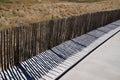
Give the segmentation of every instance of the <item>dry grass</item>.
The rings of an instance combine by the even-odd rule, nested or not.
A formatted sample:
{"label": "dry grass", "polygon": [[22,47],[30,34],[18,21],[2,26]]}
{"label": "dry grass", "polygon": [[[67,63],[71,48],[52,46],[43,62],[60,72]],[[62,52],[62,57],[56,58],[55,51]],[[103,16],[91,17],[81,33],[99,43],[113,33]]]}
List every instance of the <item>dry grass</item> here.
{"label": "dry grass", "polygon": [[[0,29],[10,27],[14,27],[20,25],[18,24],[34,23],[38,22],[52,19],[63,18],[72,16],[76,16],[82,14],[96,12],[100,11],[116,9],[120,9],[120,0],[105,0],[96,2],[93,0],[90,0],[94,2],[94,3],[89,3],[87,1],[89,0],[83,0],[86,1],[88,3],[86,3],[81,0],[76,0],[79,2],[70,2],[74,0],[72,0],[69,2],[68,2],[65,0],[60,1],[58,0],[38,0],[40,1],[34,0],[29,0],[29,3],[28,0],[19,0],[20,2],[16,3],[17,2],[8,3],[0,3]],[[15,0],[11,0],[11,1],[15,1]],[[64,2],[65,1],[67,2]]]}

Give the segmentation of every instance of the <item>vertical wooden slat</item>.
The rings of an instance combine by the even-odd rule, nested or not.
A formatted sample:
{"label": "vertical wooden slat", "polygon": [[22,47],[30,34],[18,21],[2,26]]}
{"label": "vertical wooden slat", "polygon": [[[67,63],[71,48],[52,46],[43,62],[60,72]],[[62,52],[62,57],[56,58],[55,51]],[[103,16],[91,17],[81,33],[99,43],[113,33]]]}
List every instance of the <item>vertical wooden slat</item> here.
{"label": "vertical wooden slat", "polygon": [[9,65],[12,66],[12,30],[10,28],[9,33],[9,53],[10,57],[9,55],[9,61],[10,61]]}
{"label": "vertical wooden slat", "polygon": [[14,58],[15,64],[18,64],[19,62],[19,28],[16,28],[16,37],[15,35],[16,39],[16,46],[15,44],[16,50],[15,51]]}
{"label": "vertical wooden slat", "polygon": [[[41,32],[42,27],[42,23],[40,23],[40,26],[39,31],[40,29],[39,33],[40,37],[39,35],[39,51],[42,51],[41,45],[42,41],[41,36],[42,35]],[[32,49],[31,48],[31,50],[32,50]]]}
{"label": "vertical wooden slat", "polygon": [[30,30],[28,26],[27,25],[27,29],[28,33],[27,31],[27,36],[28,40],[27,38],[28,50],[28,58],[32,57],[30,55],[30,43],[29,45],[30,41]]}
{"label": "vertical wooden slat", "polygon": [[14,66],[14,60],[15,48],[15,29],[13,29],[12,36],[13,34],[12,43],[12,51],[13,49],[12,54],[13,54],[12,57],[13,55],[12,63]]}
{"label": "vertical wooden slat", "polygon": [[35,26],[34,30],[34,34],[35,40],[34,39],[35,43],[35,52],[34,56],[37,55],[37,27],[38,26],[34,25]]}
{"label": "vertical wooden slat", "polygon": [[25,60],[28,59],[28,54],[29,56],[28,51],[28,45],[27,41],[28,39],[27,35],[28,35],[27,31],[27,27],[23,27],[25,28],[25,54],[24,52],[25,56]]}
{"label": "vertical wooden slat", "polygon": [[30,46],[30,56],[32,56],[32,27],[30,27],[30,35],[29,33],[30,37],[30,44],[29,42]]}
{"label": "vertical wooden slat", "polygon": [[3,65],[4,65],[3,69],[6,69],[6,62],[5,58],[6,60],[5,49],[5,31],[3,31],[3,61],[4,59]]}
{"label": "vertical wooden slat", "polygon": [[27,37],[28,34],[27,27],[24,26],[25,33],[25,37],[24,46],[24,60],[28,59],[29,56],[28,51],[28,41],[27,43],[28,39],[28,35]]}
{"label": "vertical wooden slat", "polygon": [[31,39],[31,45],[32,43],[31,47],[32,57],[34,54],[34,33],[33,28],[31,28],[32,38],[31,36],[32,41]]}
{"label": "vertical wooden slat", "polygon": [[0,71],[2,71],[3,65],[2,52],[2,31],[0,31]]}
{"label": "vertical wooden slat", "polygon": [[[47,43],[48,41],[47,45],[48,43],[47,47],[50,48],[54,45],[54,40],[55,42],[54,37],[55,37],[54,33],[54,29],[53,31],[55,24],[53,23],[56,23],[52,20],[50,20],[48,24],[49,24],[48,27],[48,33],[46,37],[47,37]],[[53,35],[54,35],[54,36],[53,37]]]}
{"label": "vertical wooden slat", "polygon": [[24,59],[24,49],[25,49],[24,45],[25,37],[25,33],[24,26],[22,26],[22,42],[21,40],[22,45],[22,49],[21,53],[22,57],[22,62]]}
{"label": "vertical wooden slat", "polygon": [[5,68],[9,68],[9,51],[8,53],[9,49],[9,39],[8,38],[9,34],[8,33],[9,29],[7,30],[6,31],[6,43],[5,41],[6,45],[6,65],[7,67]]}

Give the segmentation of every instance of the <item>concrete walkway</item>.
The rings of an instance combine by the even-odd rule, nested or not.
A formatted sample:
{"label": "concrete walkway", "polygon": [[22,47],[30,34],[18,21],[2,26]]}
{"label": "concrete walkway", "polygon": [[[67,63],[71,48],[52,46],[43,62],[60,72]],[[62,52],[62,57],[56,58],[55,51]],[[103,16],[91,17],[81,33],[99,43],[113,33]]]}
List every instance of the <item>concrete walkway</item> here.
{"label": "concrete walkway", "polygon": [[101,46],[98,48],[82,61],[69,71],[59,80],[120,80],[120,32],[116,34],[116,35],[106,42]]}

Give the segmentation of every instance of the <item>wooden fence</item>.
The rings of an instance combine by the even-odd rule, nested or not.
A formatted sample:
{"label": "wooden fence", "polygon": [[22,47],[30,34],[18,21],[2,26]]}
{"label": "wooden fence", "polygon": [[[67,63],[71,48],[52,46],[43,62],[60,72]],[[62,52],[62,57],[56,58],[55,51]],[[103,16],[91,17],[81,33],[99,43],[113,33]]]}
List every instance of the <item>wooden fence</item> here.
{"label": "wooden fence", "polygon": [[112,11],[107,11],[94,13],[71,17],[62,19],[46,21],[47,22],[42,22],[34,24],[31,24],[27,26],[23,26],[25,25],[19,27],[7,29],[0,31],[0,66],[2,70],[4,70],[23,61],[36,55],[40,53],[61,43],[86,33],[101,26],[105,25],[114,21],[120,19],[120,10],[114,10]]}

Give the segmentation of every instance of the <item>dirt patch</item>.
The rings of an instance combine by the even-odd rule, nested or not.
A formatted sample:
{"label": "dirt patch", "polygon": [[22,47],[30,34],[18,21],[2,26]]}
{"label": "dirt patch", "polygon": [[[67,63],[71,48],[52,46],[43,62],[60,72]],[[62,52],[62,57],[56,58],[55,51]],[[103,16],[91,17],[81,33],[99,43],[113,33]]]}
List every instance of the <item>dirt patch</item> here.
{"label": "dirt patch", "polygon": [[8,4],[0,5],[0,29],[10,27],[14,27],[20,25],[18,24],[34,23],[47,20],[60,18],[64,18],[72,16],[76,16],[82,14],[95,12],[108,10],[119,9],[120,9],[120,0],[103,0],[103,1],[91,3],[86,3],[82,2],[84,3],[70,2],[59,2],[55,3],[57,2],[46,3],[24,4],[23,3],[19,4],[15,5],[17,4]]}

